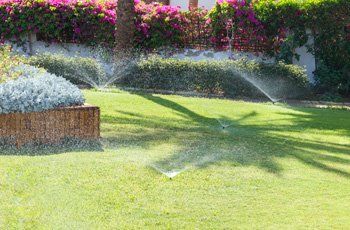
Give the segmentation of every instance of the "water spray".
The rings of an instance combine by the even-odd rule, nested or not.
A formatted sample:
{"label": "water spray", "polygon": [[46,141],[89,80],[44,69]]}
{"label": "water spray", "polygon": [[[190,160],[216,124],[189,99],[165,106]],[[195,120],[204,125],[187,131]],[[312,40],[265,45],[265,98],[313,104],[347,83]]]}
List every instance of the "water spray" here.
{"label": "water spray", "polygon": [[94,88],[99,90],[103,90],[117,81],[131,73],[134,67],[138,62],[141,58],[141,55],[132,53],[123,53],[122,55],[113,51],[108,50],[102,47],[98,47],[93,50],[93,56],[89,58],[91,58],[96,62],[97,66],[97,72],[93,74],[87,69],[82,67],[75,69],[75,75],[77,79]]}

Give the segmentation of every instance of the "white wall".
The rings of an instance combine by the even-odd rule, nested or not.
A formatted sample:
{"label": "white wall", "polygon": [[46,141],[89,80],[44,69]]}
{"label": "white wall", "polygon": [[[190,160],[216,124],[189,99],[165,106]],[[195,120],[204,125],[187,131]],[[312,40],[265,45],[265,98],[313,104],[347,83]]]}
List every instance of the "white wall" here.
{"label": "white wall", "polygon": [[309,80],[311,83],[315,83],[314,72],[316,69],[316,62],[315,57],[312,53],[308,52],[308,48],[306,47],[313,47],[314,45],[314,38],[312,35],[310,30],[307,30],[308,37],[308,41],[307,42],[304,46],[296,48],[295,52],[299,57],[299,59],[295,58],[293,58],[293,64],[294,64],[305,67]]}
{"label": "white wall", "polygon": [[44,42],[38,41],[37,42],[36,37],[34,33],[32,36],[32,43],[30,47],[29,42],[28,42],[23,46],[18,46],[15,44],[8,42],[5,43],[12,45],[12,48],[15,52],[26,55],[30,55],[30,51],[32,54],[53,53],[57,54],[61,54],[65,56],[72,56],[89,57],[93,57],[94,53],[90,48],[84,45],[75,44],[69,43],[56,43],[48,44]]}
{"label": "white wall", "polygon": [[180,6],[182,10],[188,10],[189,4],[189,0],[170,0],[170,5],[175,6]]}
{"label": "white wall", "polygon": [[[189,6],[189,0],[170,0],[170,5],[175,6],[180,6],[182,10],[187,10]],[[198,0],[198,7],[202,7],[209,10],[210,9],[215,5],[216,1],[217,0]]]}
{"label": "white wall", "polygon": [[216,2],[216,0],[199,0],[198,3],[198,7],[202,7],[209,10],[213,8],[215,6]]}
{"label": "white wall", "polygon": [[241,52],[221,51],[201,50],[187,49],[183,51],[185,52],[175,54],[171,57],[178,59],[190,59],[195,61],[206,60],[220,60],[231,59],[235,60],[244,58],[248,60],[255,60],[261,62],[267,63],[271,63],[276,62],[274,58],[267,57],[262,55],[258,56],[254,54],[246,52]]}

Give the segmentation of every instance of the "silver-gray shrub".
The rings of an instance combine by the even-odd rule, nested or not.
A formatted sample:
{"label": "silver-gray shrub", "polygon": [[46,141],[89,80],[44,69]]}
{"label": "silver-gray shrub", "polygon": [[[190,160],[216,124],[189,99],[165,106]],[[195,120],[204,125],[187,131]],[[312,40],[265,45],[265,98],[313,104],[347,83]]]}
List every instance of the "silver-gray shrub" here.
{"label": "silver-gray shrub", "polygon": [[44,70],[27,65],[23,65],[15,69],[14,71],[20,71],[21,75],[18,79],[6,82],[7,83],[0,84],[0,114],[5,114],[19,112],[23,113],[32,112],[38,112],[61,107],[80,105],[84,104],[85,100],[80,90],[73,84],[61,77],[48,73]]}

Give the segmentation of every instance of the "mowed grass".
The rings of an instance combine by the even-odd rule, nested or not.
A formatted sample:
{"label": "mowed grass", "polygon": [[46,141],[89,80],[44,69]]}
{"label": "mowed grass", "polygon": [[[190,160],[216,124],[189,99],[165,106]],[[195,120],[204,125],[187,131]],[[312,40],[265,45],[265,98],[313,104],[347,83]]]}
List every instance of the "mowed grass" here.
{"label": "mowed grass", "polygon": [[[16,155],[3,152],[0,156],[0,229],[158,229],[234,229],[238,228],[249,229],[264,228],[279,229],[345,229],[350,227],[350,111],[343,110],[291,107],[281,104],[261,103],[142,94],[134,94],[123,92],[103,92],[85,91],[87,102],[101,107],[101,122],[103,151],[44,151],[37,155]],[[186,170],[171,180],[153,168]],[[231,126],[224,130],[220,127],[218,120]]]}

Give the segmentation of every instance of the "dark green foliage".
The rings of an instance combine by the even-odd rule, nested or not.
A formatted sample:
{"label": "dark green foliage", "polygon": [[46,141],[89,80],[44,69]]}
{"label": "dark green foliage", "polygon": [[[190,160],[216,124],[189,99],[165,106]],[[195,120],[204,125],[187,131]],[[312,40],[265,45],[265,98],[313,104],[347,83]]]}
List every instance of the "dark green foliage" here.
{"label": "dark green foliage", "polygon": [[89,58],[84,58],[68,57],[61,55],[54,55],[46,53],[48,54],[43,54],[32,57],[29,61],[30,65],[32,65],[46,69],[50,73],[63,77],[75,84],[86,84],[86,79],[93,79],[97,81],[101,76],[102,68],[96,60]]}
{"label": "dark green foliage", "polygon": [[320,93],[325,93],[328,95],[332,94],[339,97],[341,95],[339,94],[345,95],[349,95],[350,91],[350,66],[346,66],[341,70],[335,70],[322,63],[320,63],[318,68],[315,74],[317,77],[316,91]]}
{"label": "dark green foliage", "polygon": [[[165,59],[154,57],[140,62],[132,75],[124,78],[121,84],[125,86],[138,88],[180,91],[194,91],[204,93],[217,94],[229,97],[259,97],[263,95],[250,83],[242,78],[242,74],[246,74],[253,80],[269,86],[269,88],[277,87],[286,94],[288,90],[292,98],[307,93],[308,83],[307,77],[303,69],[294,65],[288,65],[283,63],[267,64],[244,60],[230,61],[232,60],[222,61],[197,61],[170,59]],[[298,94],[293,94],[293,89],[297,88]]]}
{"label": "dark green foliage", "polygon": [[[283,42],[279,51],[280,56],[285,59],[290,59],[290,56],[293,52],[294,48],[305,44],[307,40],[306,29],[310,29],[315,39],[315,46],[310,51],[314,53],[321,64],[316,74],[317,82],[317,88],[321,89],[320,93],[327,92],[331,92],[344,95],[349,95],[350,89],[350,0],[306,0],[302,1],[296,0],[282,0],[278,1],[272,0],[259,0],[254,5],[255,11],[257,16],[266,26],[266,32],[270,37],[271,40],[279,38]],[[289,30],[289,34],[286,39],[281,39],[282,34],[280,29]]]}
{"label": "dark green foliage", "polygon": [[[288,65],[281,62],[272,64],[266,64],[253,61],[248,61],[243,59],[235,61],[230,60],[222,61],[198,61],[171,59],[166,59],[155,56],[140,61],[128,75],[119,80],[118,85],[143,89],[152,89],[178,91],[189,91],[212,94],[216,94],[231,97],[260,97],[263,95],[253,85],[242,78],[242,73],[247,74],[255,80],[272,88],[278,87],[283,93],[293,97],[299,96],[307,92],[308,84],[307,76],[302,68],[294,65]],[[84,84],[86,77],[97,79],[103,74],[100,65],[96,60],[88,58],[68,58],[63,56],[46,54],[31,58],[30,64],[44,68],[49,72],[65,78],[77,84]],[[298,92],[298,94],[291,94],[294,92]]]}

